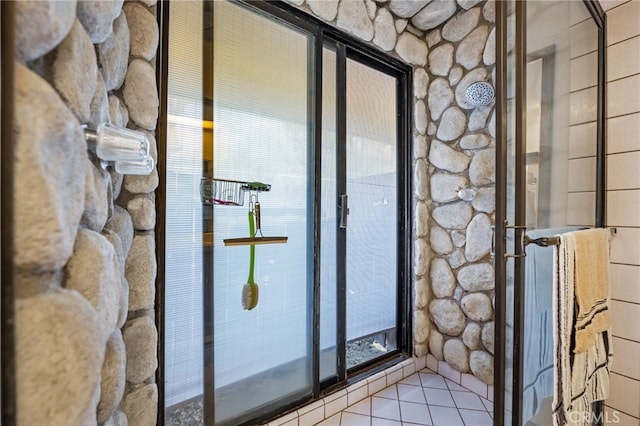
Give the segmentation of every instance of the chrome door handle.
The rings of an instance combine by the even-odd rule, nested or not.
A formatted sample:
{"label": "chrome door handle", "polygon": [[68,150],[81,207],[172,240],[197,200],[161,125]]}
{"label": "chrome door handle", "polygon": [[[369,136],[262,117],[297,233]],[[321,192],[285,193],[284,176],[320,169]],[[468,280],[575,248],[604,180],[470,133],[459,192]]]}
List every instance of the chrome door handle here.
{"label": "chrome door handle", "polygon": [[341,194],[340,197],[340,202],[339,206],[340,210],[340,219],[339,228],[342,229],[346,229],[347,227],[347,217],[349,213],[348,202],[348,195],[346,194]]}
{"label": "chrome door handle", "polygon": [[506,229],[514,229],[515,232],[521,231],[520,238],[520,246],[521,250],[520,250],[522,254],[515,254],[505,253],[503,258],[522,258],[526,257],[525,246],[526,245],[525,238],[527,227],[523,225],[509,225],[506,220],[504,225]]}

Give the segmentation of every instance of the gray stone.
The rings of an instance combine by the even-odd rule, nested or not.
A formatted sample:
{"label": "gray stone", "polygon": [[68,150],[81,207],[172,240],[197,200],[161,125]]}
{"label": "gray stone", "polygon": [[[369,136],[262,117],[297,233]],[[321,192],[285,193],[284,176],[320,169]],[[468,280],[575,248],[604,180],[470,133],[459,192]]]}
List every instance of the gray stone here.
{"label": "gray stone", "polygon": [[461,138],[460,143],[460,148],[465,149],[471,150],[483,148],[489,145],[491,139],[487,135],[480,133],[473,134],[468,134]]}
{"label": "gray stone", "polygon": [[415,217],[415,231],[417,237],[423,237],[427,236],[429,228],[429,217],[430,219],[428,208],[426,202],[417,202],[416,206]]}
{"label": "gray stone", "polygon": [[453,295],[456,285],[455,278],[447,261],[441,258],[435,258],[431,265],[430,276],[433,294],[437,298],[449,298]]}
{"label": "gray stone", "polygon": [[447,363],[457,371],[464,373],[469,372],[469,356],[468,349],[460,339],[449,339],[444,343],[443,352],[444,358]]}
{"label": "gray stone", "polygon": [[432,214],[435,221],[443,227],[450,229],[465,229],[471,220],[472,212],[471,206],[464,202],[455,202],[457,203],[448,204],[437,207],[434,209]]}
{"label": "gray stone", "polygon": [[155,239],[153,234],[137,234],[133,239],[130,251],[125,264],[125,277],[129,285],[129,311],[134,311],[144,309],[151,309],[154,307],[155,293],[155,282],[157,267],[155,253]]}
{"label": "gray stone", "polygon": [[414,123],[417,131],[422,134],[425,134],[426,132],[428,121],[426,106],[423,100],[419,100],[415,103],[414,114]]}
{"label": "gray stone", "polygon": [[435,329],[432,329],[430,333],[429,340],[429,351],[437,360],[442,361],[444,360],[443,348],[444,344],[444,338],[442,334]]}
{"label": "gray stone", "polygon": [[476,196],[472,202],[473,208],[478,211],[490,214],[494,212],[495,208],[495,187],[486,187],[478,189]]}
{"label": "gray stone", "polygon": [[450,253],[453,249],[453,244],[450,237],[449,233],[440,227],[436,226],[431,228],[430,241],[431,247],[434,252],[438,254],[446,254]]}
{"label": "gray stone", "polygon": [[326,21],[330,22],[334,20],[337,16],[339,0],[307,0],[307,4],[313,13],[317,16]]}
{"label": "gray stone", "polygon": [[416,27],[422,30],[429,30],[437,27],[446,21],[455,14],[457,8],[456,3],[450,0],[434,0],[414,16],[411,21]]}
{"label": "gray stone", "polygon": [[480,337],[482,329],[480,325],[473,322],[469,322],[464,330],[462,338],[465,345],[468,349],[473,350],[479,349],[481,345]]}
{"label": "gray stone", "polygon": [[429,285],[426,277],[422,277],[415,280],[414,291],[414,304],[415,308],[422,309],[427,308],[430,301]]}
{"label": "gray stone", "polygon": [[453,201],[458,200],[458,190],[462,188],[467,188],[469,184],[468,180],[465,176],[445,173],[434,173],[431,178],[431,197],[434,202],[441,203],[447,203]]}
{"label": "gray stone", "polygon": [[15,214],[14,218],[15,266],[36,272],[57,270],[65,265],[72,253],[74,242],[84,207],[86,147],[83,131],[80,125],[55,92],[45,81],[21,64],[16,63],[15,74],[15,125],[14,186]]}
{"label": "gray stone", "polygon": [[405,32],[399,36],[395,49],[395,50],[400,57],[407,62],[412,65],[425,66],[427,62],[428,49],[426,44],[415,36],[409,33]]}
{"label": "gray stone", "polygon": [[492,29],[487,39],[483,53],[483,63],[488,66],[495,64],[495,55],[496,51],[495,40],[495,28]]}
{"label": "gray stone", "polygon": [[414,160],[422,159],[426,158],[428,150],[428,145],[426,136],[417,134],[419,135],[414,135],[413,140],[413,152]]}
{"label": "gray stone", "polygon": [[495,110],[494,108],[490,117],[487,125],[487,129],[492,138],[496,139],[495,114]]}
{"label": "gray stone", "polygon": [[115,90],[120,88],[124,82],[128,66],[128,60],[130,48],[130,33],[125,13],[121,13],[113,23],[113,31],[109,37],[102,43],[98,45],[96,49],[100,68],[107,91]]}
{"label": "gray stone", "polygon": [[442,78],[436,78],[430,85],[428,95],[428,104],[432,120],[436,121],[439,120],[442,114],[452,103],[454,96],[448,82]]}
{"label": "gray stone", "polygon": [[101,123],[109,122],[109,106],[108,97],[104,82],[101,73],[96,73],[96,90],[93,98],[90,104],[90,117],[88,123],[91,127],[96,128]]}
{"label": "gray stone", "polygon": [[482,329],[482,343],[487,351],[494,355],[494,345],[495,327],[495,323],[496,322],[492,321],[485,324]]}
{"label": "gray stone", "polygon": [[117,200],[121,192],[124,180],[124,175],[117,173],[114,168],[109,168],[108,170],[111,176],[112,185],[112,189],[114,200]]}
{"label": "gray stone", "polygon": [[88,35],[79,22],[75,20],[68,35],[49,56],[51,63],[50,78],[53,85],[65,103],[82,123],[88,122],[90,118],[90,107],[96,88],[96,78],[97,68],[94,47]]}
{"label": "gray stone", "polygon": [[374,23],[374,28],[375,34],[373,40],[374,43],[384,51],[391,51],[395,46],[397,38],[397,35],[392,15],[388,10],[383,8],[379,11]]}
{"label": "gray stone", "polygon": [[439,76],[447,76],[449,73],[453,64],[454,45],[447,43],[437,47],[430,52],[428,57],[429,69],[432,74]]}
{"label": "gray stone", "polygon": [[469,173],[470,179],[473,185],[478,187],[495,183],[495,149],[491,148],[485,150],[479,151],[474,155],[469,166]]}
{"label": "gray stone", "polygon": [[133,426],[156,426],[157,418],[158,392],[156,383],[143,385],[134,389],[124,397],[121,407],[121,409],[126,415],[129,424]]}
{"label": "gray stone", "polygon": [[140,59],[134,59],[130,63],[123,87],[123,99],[128,109],[130,119],[134,121],[140,127],[151,130],[155,129],[158,117],[158,109],[159,103],[156,85],[155,72],[152,66],[145,61]]}
{"label": "gray stone", "polygon": [[481,81],[486,81],[488,76],[487,70],[483,68],[478,68],[471,71],[466,75],[462,79],[457,86],[455,90],[455,98],[457,103],[461,108],[466,109],[474,109],[474,106],[468,103],[466,97],[466,91],[469,85],[476,82]]}
{"label": "gray stone", "polygon": [[77,1],[37,1],[23,1],[15,2],[15,27],[19,29],[15,34],[15,42],[16,56],[28,61],[39,58],[53,50],[68,34],[75,20]]}
{"label": "gray stone", "polygon": [[65,288],[77,291],[84,296],[95,309],[108,336],[115,327],[118,319],[120,292],[121,287],[120,282],[121,273],[113,245],[102,234],[86,229],[80,229],[76,239],[73,255],[65,268]]}
{"label": "gray stone", "polygon": [[128,382],[138,384],[143,382],[154,374],[158,364],[156,352],[157,342],[157,331],[154,322],[150,317],[145,315],[128,321],[123,328],[122,335],[126,349],[126,378]]}
{"label": "gray stone", "polygon": [[100,400],[97,407],[97,418],[98,424],[105,422],[111,418],[115,413],[123,397],[125,386],[126,350],[122,335],[120,329],[115,329],[107,341],[106,345],[105,356],[101,371],[100,392]]}
{"label": "gray stone", "polygon": [[437,131],[437,126],[435,123],[431,122],[430,122],[427,128],[427,135],[430,136],[434,136]]}
{"label": "gray stone", "polygon": [[430,262],[431,256],[431,252],[430,248],[424,239],[419,239],[414,242],[414,275],[421,276],[426,274]]}
{"label": "gray stone", "polygon": [[419,99],[423,99],[427,94],[427,90],[429,83],[429,76],[425,70],[421,67],[414,69],[413,83],[414,87],[414,96]]}
{"label": "gray stone", "polygon": [[[396,19],[395,22],[395,27],[398,34],[403,32],[406,28],[408,23],[408,20],[406,19]],[[380,0],[375,0],[378,1]]]}
{"label": "gray stone", "polygon": [[436,136],[443,141],[454,141],[464,133],[466,126],[466,116],[462,110],[456,106],[452,106],[445,110],[441,119]]}
{"label": "gray stone", "polygon": [[464,246],[465,242],[466,242],[466,238],[465,234],[460,231],[452,231],[451,233],[452,239],[454,246],[459,247],[457,248]]}
{"label": "gray stone", "polygon": [[365,0],[365,5],[370,19],[373,20],[375,19],[378,7],[377,6],[375,1],[373,0]]}
{"label": "gray stone", "polygon": [[159,34],[158,25],[155,17],[143,4],[136,2],[128,2],[123,6],[123,10],[126,16],[130,34],[130,55],[135,58],[141,58],[147,61],[151,61],[155,56],[157,51],[159,40]]}
{"label": "gray stone", "polygon": [[420,344],[424,344],[428,342],[430,323],[429,319],[427,315],[424,311],[420,310],[414,310],[413,315],[413,335],[416,342]]}
{"label": "gray stone", "polygon": [[493,309],[491,299],[484,293],[477,292],[468,294],[462,297],[460,305],[465,314],[472,320],[477,321],[485,321],[490,320],[493,316]]}
{"label": "gray stone", "polygon": [[481,26],[476,29],[463,40],[458,46],[456,53],[456,62],[464,67],[465,69],[470,70],[478,66],[482,58],[484,47],[488,37],[489,31],[487,26]]}
{"label": "gray stone", "polygon": [[457,85],[460,81],[464,73],[461,67],[460,67],[456,65],[451,70],[449,74],[449,81],[452,86],[453,86]]}
{"label": "gray stone", "polygon": [[128,120],[128,113],[125,106],[121,103],[119,98],[114,95],[109,95],[108,99],[109,105],[109,113],[110,123],[116,126],[121,127],[126,127]]}
{"label": "gray stone", "polygon": [[456,302],[450,299],[436,299],[431,301],[429,308],[432,318],[439,332],[449,336],[457,336],[461,334],[465,326],[465,316]]}
{"label": "gray stone", "polygon": [[59,289],[33,297],[16,299],[15,323],[16,343],[16,362],[17,425],[85,425],[96,424],[96,410],[99,399],[100,381],[100,372],[103,361],[106,334],[94,309],[78,292]]}
{"label": "gray stone", "polygon": [[427,168],[428,170],[427,162],[423,160],[418,160],[415,165],[415,195],[418,200],[427,200],[429,197],[428,174]]}
{"label": "gray stone", "polygon": [[457,249],[451,254],[447,258],[450,265],[453,269],[457,269],[458,268],[466,263],[466,258],[465,260],[464,254],[461,250]]}
{"label": "gray stone", "polygon": [[374,27],[368,15],[368,12],[364,2],[361,0],[353,0],[349,1],[344,1],[340,3],[339,8],[338,15],[336,23],[338,27],[348,32],[365,41],[371,41],[374,35]]}
{"label": "gray stone", "polygon": [[86,169],[85,178],[86,176],[84,210],[81,220],[81,225],[87,228],[98,232],[103,229],[108,219],[113,213],[113,203],[111,178],[108,172],[100,168],[95,166],[88,160],[85,161]]}
{"label": "gray stone", "polygon": [[474,375],[483,382],[489,385],[493,385],[494,381],[494,361],[491,355],[484,351],[478,350],[470,352],[470,368]]}
{"label": "gray stone", "polygon": [[121,329],[126,321],[128,314],[128,304],[129,290],[128,283],[124,276],[124,267],[126,260],[120,237],[114,232],[105,228],[102,233],[109,241],[113,245],[118,266],[120,270],[119,274],[120,286],[120,294],[118,310],[118,318],[116,327]]}
{"label": "gray stone", "polygon": [[112,26],[116,4],[113,0],[78,0],[77,7],[76,16],[87,32],[93,44],[103,43],[108,38],[112,31]]}
{"label": "gray stone", "polygon": [[495,1],[493,0],[487,0],[483,8],[483,16],[487,21],[491,22],[495,22]]}
{"label": "gray stone", "polygon": [[[134,231],[130,214],[123,208],[119,206],[114,206],[114,214],[110,221],[105,226],[105,228],[112,231],[117,234],[121,242],[123,251],[123,255],[125,259],[128,257],[134,235]],[[124,261],[122,264],[124,268]]]}
{"label": "gray stone", "polygon": [[393,13],[402,18],[411,18],[419,11],[424,7],[432,1],[430,0],[390,0],[389,5],[390,8]]}
{"label": "gray stone", "polygon": [[431,143],[429,154],[429,161],[437,168],[451,172],[457,173],[465,171],[469,165],[471,158],[464,153],[456,150],[439,141],[434,139]]}
{"label": "gray stone", "polygon": [[492,106],[485,106],[481,107],[478,107],[473,110],[470,117],[468,127],[469,131],[476,131],[481,130],[486,128],[487,119],[492,110]]}
{"label": "gray stone", "polygon": [[475,8],[459,14],[450,19],[443,27],[442,32],[442,37],[446,40],[454,42],[458,42],[462,40],[477,26],[479,21],[480,12],[479,8]]}
{"label": "gray stone", "polygon": [[154,194],[150,196],[138,196],[131,199],[127,205],[127,209],[130,213],[134,229],[145,231],[152,230],[155,226],[156,220],[155,201],[150,197]]}
{"label": "gray stone", "polygon": [[463,289],[470,292],[492,290],[495,288],[495,274],[493,268],[490,263],[477,263],[468,265],[459,270],[457,274],[457,278],[458,282]]}
{"label": "gray stone", "polygon": [[128,423],[126,415],[122,412],[120,411],[116,411],[113,416],[106,421],[102,426],[128,426]]}
{"label": "gray stone", "polygon": [[456,287],[453,298],[459,303],[461,301],[463,294],[464,296],[464,292],[461,287]]}
{"label": "gray stone", "polygon": [[486,0],[456,0],[457,2],[463,9],[468,10],[477,5],[481,3]]}
{"label": "gray stone", "polygon": [[124,188],[131,194],[144,194],[153,192],[158,187],[159,181],[158,173],[157,168],[153,168],[155,169],[150,174],[146,176],[142,175],[125,175],[123,183]]}
{"label": "gray stone", "polygon": [[485,214],[479,213],[472,219],[467,228],[466,235],[465,257],[470,262],[474,262],[483,258],[491,252],[492,238],[491,219]]}
{"label": "gray stone", "polygon": [[305,0],[284,0],[288,3],[298,6],[300,6],[304,4]]}
{"label": "gray stone", "polygon": [[436,28],[428,33],[426,37],[427,44],[430,49],[442,41],[440,30]]}

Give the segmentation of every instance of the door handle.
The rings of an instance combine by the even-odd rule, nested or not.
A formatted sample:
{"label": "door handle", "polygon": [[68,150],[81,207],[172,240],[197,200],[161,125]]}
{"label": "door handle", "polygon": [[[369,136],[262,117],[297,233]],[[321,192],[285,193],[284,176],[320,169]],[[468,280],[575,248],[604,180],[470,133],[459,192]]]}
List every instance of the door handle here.
{"label": "door handle", "polygon": [[509,225],[506,220],[504,225],[506,229],[514,229],[516,236],[519,230],[520,232],[520,250],[521,254],[515,254],[505,253],[504,256],[506,258],[522,258],[526,257],[525,245],[525,238],[527,227],[523,225]]}
{"label": "door handle", "polygon": [[339,228],[342,229],[346,229],[347,227],[347,217],[349,213],[348,202],[348,195],[346,194],[341,194],[340,197],[340,206],[339,204],[340,212],[340,219]]}

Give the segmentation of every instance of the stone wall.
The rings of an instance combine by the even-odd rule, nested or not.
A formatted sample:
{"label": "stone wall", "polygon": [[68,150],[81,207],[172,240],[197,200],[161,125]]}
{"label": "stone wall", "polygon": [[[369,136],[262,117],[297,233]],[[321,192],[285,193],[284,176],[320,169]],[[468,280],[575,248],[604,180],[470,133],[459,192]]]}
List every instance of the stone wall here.
{"label": "stone wall", "polygon": [[24,1],[16,2],[16,86],[15,225],[17,393],[17,413],[19,425],[156,425],[157,389],[155,382],[157,337],[154,316],[156,262],[154,237],[155,217],[154,192],[158,184],[157,170],[149,176],[121,176],[110,168],[104,169],[88,150],[81,125],[96,126],[103,121],[146,132],[152,144],[152,155],[156,155],[154,132],[158,116],[158,94],[155,81],[155,56],[159,40],[153,0],[142,2],[115,0],[79,1]]}
{"label": "stone wall", "polygon": [[[466,102],[465,91],[475,81],[491,81],[495,61],[494,0],[287,0],[297,7],[353,35],[368,44],[413,66],[414,118],[413,122],[414,218],[413,343],[415,356],[424,356],[428,351],[460,372],[470,372],[486,383],[493,384],[493,322],[494,278],[493,261],[489,254],[495,201],[494,169],[495,131],[493,105],[474,109]],[[471,202],[459,200],[458,190],[472,187],[476,193]]]}

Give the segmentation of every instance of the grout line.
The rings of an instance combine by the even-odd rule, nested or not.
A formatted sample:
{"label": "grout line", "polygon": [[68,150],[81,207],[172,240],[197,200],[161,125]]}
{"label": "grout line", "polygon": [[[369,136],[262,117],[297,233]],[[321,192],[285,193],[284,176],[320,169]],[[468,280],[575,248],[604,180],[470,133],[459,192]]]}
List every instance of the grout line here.
{"label": "grout line", "polygon": [[[640,305],[640,302],[636,302],[620,299],[615,298],[611,298],[611,301],[623,302],[628,303],[634,305]],[[628,340],[630,339],[625,339]]]}
{"label": "grout line", "polygon": [[613,411],[614,411],[625,414],[626,415],[633,418],[637,419],[639,418],[635,416],[619,409],[609,405],[605,404],[605,407],[607,407]]}

